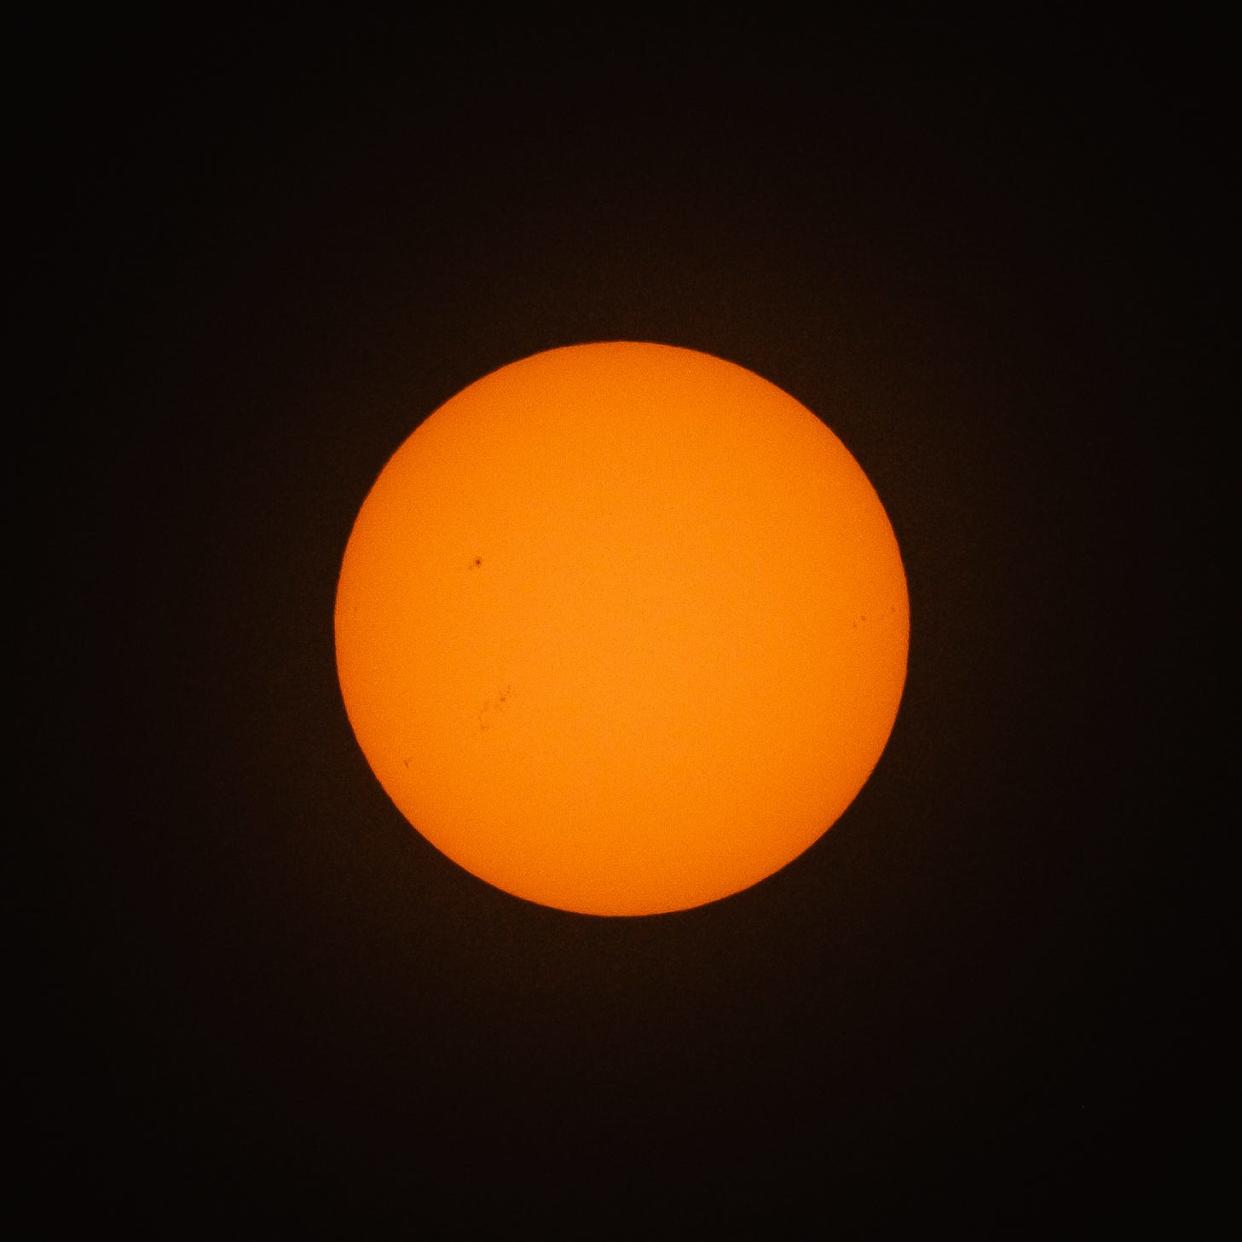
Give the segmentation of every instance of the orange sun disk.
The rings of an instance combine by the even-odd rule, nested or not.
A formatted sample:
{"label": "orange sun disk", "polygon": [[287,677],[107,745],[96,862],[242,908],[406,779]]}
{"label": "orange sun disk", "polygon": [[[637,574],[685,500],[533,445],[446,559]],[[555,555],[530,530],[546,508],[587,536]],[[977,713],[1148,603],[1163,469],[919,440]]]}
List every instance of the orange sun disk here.
{"label": "orange sun disk", "polygon": [[845,812],[878,761],[896,718],[906,672],[910,612],[900,553],[883,505],[857,462],[826,425],[788,394],[748,370],[701,352],[648,343],[610,342],[553,349],[502,367],[464,389],[421,423],[387,463],[361,507],[343,557],[335,609],[336,653],[344,703],[358,742],[382,786],[411,824],[449,858],[501,890],[546,906],[599,915],[654,914],[693,907],[745,889],[801,855]]}

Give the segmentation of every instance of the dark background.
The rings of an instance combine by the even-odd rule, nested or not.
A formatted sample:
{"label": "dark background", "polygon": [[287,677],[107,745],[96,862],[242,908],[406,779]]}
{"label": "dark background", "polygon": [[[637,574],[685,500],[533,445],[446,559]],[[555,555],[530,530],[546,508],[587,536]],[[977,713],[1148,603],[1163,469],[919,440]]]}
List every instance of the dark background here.
{"label": "dark background", "polygon": [[[49,1232],[75,1214],[165,1236],[321,1226],[344,1237],[389,1218],[411,1236],[483,1233],[785,1236],[800,1210],[824,1233],[914,1217],[931,1231],[1068,1233],[1188,1211],[1214,1181],[1200,1135],[1216,1089],[1203,1032],[1221,970],[1196,870],[1223,781],[1209,726],[1223,676],[1214,648],[1224,564],[1210,555],[1225,299],[1216,284],[1225,147],[1213,141],[1220,32],[1181,23],[1094,29],[1055,11],[974,29],[931,21],[812,30],[757,15],[507,21],[476,13],[436,25],[98,26],[29,33],[14,53],[38,84],[17,114],[33,279],[18,286],[32,388],[18,476],[16,688],[32,746],[13,776],[39,864],[16,888],[35,925],[37,1055],[19,1067],[19,1127]],[[905,557],[913,606],[909,682],[893,738],[873,779],[834,830],[781,873],[730,900],[674,916],[608,921],[538,908],[491,889],[435,853],[390,806],[353,741],[336,685],[330,620],[338,565],[354,515],[376,473],[419,420],[475,377],[542,348],[615,337],[689,345],[755,369],[822,415],[862,463],[885,502]]]}

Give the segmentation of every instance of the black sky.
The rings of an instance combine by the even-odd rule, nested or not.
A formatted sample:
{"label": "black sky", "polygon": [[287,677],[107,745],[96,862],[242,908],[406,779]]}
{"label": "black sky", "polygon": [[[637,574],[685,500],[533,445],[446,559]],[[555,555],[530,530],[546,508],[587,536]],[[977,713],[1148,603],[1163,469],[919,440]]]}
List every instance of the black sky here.
{"label": "black sky", "polygon": [[[18,476],[18,688],[33,744],[15,773],[40,861],[18,902],[36,916],[38,1055],[18,1075],[48,1228],[79,1209],[142,1233],[236,1233],[395,1218],[414,1236],[563,1231],[566,1236],[787,1236],[794,1212],[877,1237],[908,1212],[933,1232],[1061,1233],[1184,1210],[1213,1178],[1197,1139],[1213,1088],[1202,1033],[1221,966],[1202,922],[1198,848],[1224,783],[1205,724],[1223,687],[1213,634],[1224,567],[1209,556],[1224,334],[1219,282],[1224,152],[1213,145],[1216,32],[1184,25],[1087,29],[1064,15],[974,31],[934,22],[803,31],[755,17],[496,24],[481,13],[432,28],[107,26],[28,35],[28,66],[41,85],[20,122],[34,279],[19,286],[34,381]],[[825,417],[883,496],[905,557],[913,607],[910,682],[889,750],[853,808],[806,856],[744,895],[675,917],[599,921],[521,903],[464,874],[411,832],[370,775],[339,704],[330,634],[335,575],[353,517],[376,472],[419,420],[472,379],[539,348],[615,337],[689,345],[753,368]]]}

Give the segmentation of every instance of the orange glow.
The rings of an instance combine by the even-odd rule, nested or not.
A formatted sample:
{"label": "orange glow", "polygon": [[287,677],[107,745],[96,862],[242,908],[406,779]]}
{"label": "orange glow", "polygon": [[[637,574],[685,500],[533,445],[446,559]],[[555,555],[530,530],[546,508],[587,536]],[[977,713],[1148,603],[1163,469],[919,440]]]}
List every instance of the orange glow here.
{"label": "orange glow", "polygon": [[795,399],[750,371],[703,353],[649,343],[611,342],[550,350],[501,368],[470,385],[427,418],[388,461],[361,508],[343,559],[335,610],[336,652],[344,702],[359,744],[384,789],[409,821],[446,856],[500,889],[543,905],[604,916],[650,914],[693,907],[745,889],[800,855],[839,818],[872,772],[893,727],[905,679],[909,621],[906,583],[897,543],[881,502],[857,462],[832,432]]}

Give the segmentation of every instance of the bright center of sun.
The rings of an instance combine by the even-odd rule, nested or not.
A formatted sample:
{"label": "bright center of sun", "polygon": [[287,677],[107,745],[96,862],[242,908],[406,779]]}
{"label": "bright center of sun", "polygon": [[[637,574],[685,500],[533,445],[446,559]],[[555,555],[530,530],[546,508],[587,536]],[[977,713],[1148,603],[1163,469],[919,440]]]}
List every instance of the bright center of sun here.
{"label": "bright center of sun", "polygon": [[335,610],[336,653],[344,703],[359,744],[382,786],[410,823],[451,860],[503,891],[547,906],[597,915],[644,915],[690,908],[746,889],[802,854],[842,815],[873,771],[894,725],[905,679],[909,626],[906,582],[897,542],[883,506],[860,465],[827,426],[791,396],[749,370],[700,352],[648,343],[610,342],[549,350],[498,369],[465,388],[417,426],[380,473],[358,514],[343,558]]}

